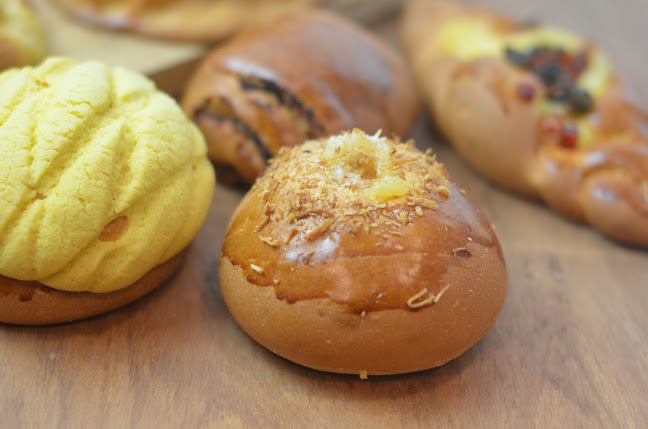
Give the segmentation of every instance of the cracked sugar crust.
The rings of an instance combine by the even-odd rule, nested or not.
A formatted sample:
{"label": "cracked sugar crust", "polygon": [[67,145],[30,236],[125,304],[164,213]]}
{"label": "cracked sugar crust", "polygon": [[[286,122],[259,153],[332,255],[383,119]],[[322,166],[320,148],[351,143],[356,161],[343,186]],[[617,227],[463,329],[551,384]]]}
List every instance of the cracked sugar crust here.
{"label": "cracked sugar crust", "polygon": [[213,170],[206,156],[206,145],[200,132],[184,115],[174,100],[156,89],[152,82],[138,73],[92,61],[82,62],[53,56],[38,66],[10,70],[0,75],[0,186],[0,275],[20,280],[37,281],[58,290],[108,292],[130,285],[152,268],[175,255],[193,239],[206,215],[214,184]]}

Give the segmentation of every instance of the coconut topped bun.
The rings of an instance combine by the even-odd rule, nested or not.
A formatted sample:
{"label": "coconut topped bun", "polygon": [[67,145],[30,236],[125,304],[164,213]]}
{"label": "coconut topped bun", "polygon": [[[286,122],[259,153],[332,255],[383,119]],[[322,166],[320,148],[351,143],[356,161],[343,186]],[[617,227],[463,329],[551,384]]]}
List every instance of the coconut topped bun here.
{"label": "coconut topped bun", "polygon": [[506,271],[500,246],[488,222],[450,181],[444,168],[431,156],[420,152],[410,143],[398,143],[377,135],[372,136],[357,130],[329,138],[308,142],[279,154],[243,200],[232,218],[223,244],[221,264],[221,290],[234,317],[251,336],[277,354],[306,366],[327,371],[369,374],[387,374],[414,371],[437,366],[459,355],[478,340],[494,322],[503,304],[506,288]]}
{"label": "coconut topped bun", "polygon": [[36,68],[12,69],[0,75],[0,191],[0,276],[21,281],[34,281],[59,291],[107,293],[128,287],[154,268],[180,253],[196,235],[205,218],[214,187],[213,169],[206,157],[206,145],[199,131],[184,115],[174,100],[156,89],[151,81],[137,73],[96,62],[80,63],[66,58],[50,58]]}

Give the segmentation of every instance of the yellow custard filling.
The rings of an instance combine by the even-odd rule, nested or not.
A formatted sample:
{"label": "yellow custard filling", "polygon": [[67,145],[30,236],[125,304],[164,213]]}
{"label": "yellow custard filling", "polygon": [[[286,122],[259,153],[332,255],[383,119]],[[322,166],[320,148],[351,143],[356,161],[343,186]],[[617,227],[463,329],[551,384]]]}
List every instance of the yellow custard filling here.
{"label": "yellow custard filling", "polygon": [[[444,25],[440,31],[438,40],[442,50],[448,54],[465,61],[470,61],[485,57],[496,58],[503,58],[507,47],[523,50],[527,50],[537,46],[556,48],[560,47],[571,53],[585,49],[586,43],[582,38],[566,30],[547,26],[531,28],[510,33],[498,33],[491,23],[476,17],[468,17],[453,20]],[[612,74],[610,66],[606,58],[597,50],[592,50],[588,60],[588,66],[576,81],[577,85],[587,91],[595,98],[600,97],[605,91],[609,85]]]}
{"label": "yellow custard filling", "polygon": [[[522,51],[528,51],[535,47],[561,48],[570,53],[577,53],[587,48],[587,42],[567,30],[547,26],[535,27],[514,32],[498,31],[491,22],[477,17],[466,17],[450,21],[441,30],[438,40],[443,52],[465,61],[471,61],[481,58],[504,58],[507,47]],[[587,66],[575,81],[576,85],[590,94],[593,99],[600,98],[610,86],[612,79],[612,72],[609,62],[599,50],[591,49],[589,53]],[[596,138],[596,131],[587,116],[571,118],[579,132],[578,145],[582,147],[590,145]],[[564,103],[556,102],[547,98],[535,99],[535,106],[542,116],[554,115],[569,116],[568,108]]]}
{"label": "yellow custard filling", "polygon": [[155,88],[152,82],[140,74],[121,68],[112,68],[98,62],[79,62],[64,58],[50,58],[39,66],[8,70],[0,75],[0,224],[0,275],[20,280],[37,281],[53,288],[68,291],[112,292],[132,284],[154,267],[173,257],[191,241],[204,221],[214,187],[214,174],[206,155],[206,144],[198,129],[185,117],[175,101]]}
{"label": "yellow custard filling", "polygon": [[407,195],[410,189],[407,181],[395,175],[396,171],[392,162],[392,155],[393,149],[384,137],[378,135],[368,135],[358,131],[339,136],[335,136],[330,139],[324,154],[330,163],[329,167],[333,173],[334,177],[338,177],[358,183],[362,183],[362,194],[375,200],[388,199]]}

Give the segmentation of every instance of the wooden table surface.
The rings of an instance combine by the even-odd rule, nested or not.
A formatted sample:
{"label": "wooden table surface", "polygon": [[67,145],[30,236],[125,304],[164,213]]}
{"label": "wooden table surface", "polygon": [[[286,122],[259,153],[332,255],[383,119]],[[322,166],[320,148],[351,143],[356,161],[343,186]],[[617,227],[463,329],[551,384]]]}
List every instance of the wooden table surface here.
{"label": "wooden table surface", "polygon": [[[454,178],[474,198],[495,225],[507,259],[510,285],[504,310],[490,332],[464,355],[440,368],[409,375],[369,378],[321,373],[298,366],[276,356],[254,342],[233,322],[218,291],[217,258],[226,223],[243,193],[218,186],[207,222],[194,242],[186,264],[171,281],[155,293],[126,308],[85,321],[52,327],[32,328],[0,325],[0,428],[37,427],[409,427],[615,428],[648,427],[648,252],[617,245],[587,227],[568,222],[540,204],[524,200],[493,187],[467,168],[449,146],[434,140],[429,123],[422,118],[413,134],[423,148],[431,144]],[[584,32],[604,46],[645,107],[648,103],[648,58],[646,54],[648,5],[644,0],[535,1],[529,0],[483,0],[488,4],[516,17],[556,23]],[[201,47],[173,45],[168,47],[131,36],[117,36],[83,29],[57,15],[46,0],[37,0],[52,30],[64,25],[55,45],[55,52],[87,58],[96,39],[99,46],[112,46],[109,59],[146,71],[155,64],[141,64],[142,51],[166,52],[162,63],[190,58]],[[87,34],[98,38],[66,42],[60,34]],[[385,37],[391,37],[392,24],[377,26]]]}

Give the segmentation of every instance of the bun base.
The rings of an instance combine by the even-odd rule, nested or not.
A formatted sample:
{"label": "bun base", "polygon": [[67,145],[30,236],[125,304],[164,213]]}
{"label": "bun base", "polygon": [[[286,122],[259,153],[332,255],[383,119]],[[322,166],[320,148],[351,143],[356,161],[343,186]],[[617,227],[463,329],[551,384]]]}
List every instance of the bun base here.
{"label": "bun base", "polygon": [[471,293],[474,280],[468,270],[458,270],[455,279],[460,296],[464,307],[473,310],[469,317],[456,310],[453,299],[441,300],[435,307],[412,311],[401,309],[392,309],[368,312],[363,315],[329,299],[302,300],[291,304],[277,298],[273,287],[260,287],[247,281],[240,266],[234,266],[228,257],[221,257],[219,269],[220,287],[227,306],[236,321],[252,338],[271,351],[298,364],[320,371],[361,375],[388,375],[421,371],[442,365],[460,355],[473,345],[491,328],[502,308],[506,291],[506,273],[502,266],[497,266],[481,280],[490,285],[499,285],[485,293]]}
{"label": "bun base", "polygon": [[22,281],[0,276],[0,322],[19,325],[48,325],[75,321],[108,312],[126,305],[144,296],[160,286],[173,274],[177,271],[184,261],[187,252],[186,249],[167,261],[155,267],[139,280],[126,288],[108,293],[76,292],[67,292],[54,289],[34,281]]}

